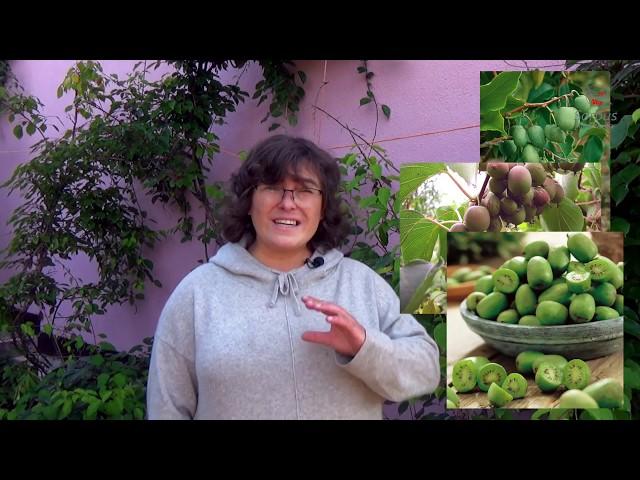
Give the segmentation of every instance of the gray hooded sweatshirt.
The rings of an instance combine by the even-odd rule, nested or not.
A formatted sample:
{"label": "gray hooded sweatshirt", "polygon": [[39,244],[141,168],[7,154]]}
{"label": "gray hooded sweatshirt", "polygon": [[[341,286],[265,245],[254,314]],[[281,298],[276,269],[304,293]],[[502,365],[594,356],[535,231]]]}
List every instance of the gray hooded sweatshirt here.
{"label": "gray hooded sweatshirt", "polygon": [[[306,266],[287,272],[276,271],[262,264],[247,251],[242,242],[225,244],[209,262],[196,268],[181,281],[168,299],[159,319],[152,353],[147,395],[148,419],[381,419],[383,399],[399,401],[435,391],[440,375],[438,347],[412,315],[399,314],[399,300],[392,288],[370,268],[334,249],[322,254],[325,263],[316,269]],[[344,356],[325,346],[304,341],[300,338],[306,330],[328,331],[330,327],[324,314],[306,308],[300,299],[304,294],[335,303],[348,311],[366,330],[366,340],[355,357]]]}

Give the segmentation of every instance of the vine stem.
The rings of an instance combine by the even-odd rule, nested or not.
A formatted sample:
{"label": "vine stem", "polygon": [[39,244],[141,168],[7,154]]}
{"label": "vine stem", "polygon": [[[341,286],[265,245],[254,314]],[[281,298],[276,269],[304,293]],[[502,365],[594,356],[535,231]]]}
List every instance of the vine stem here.
{"label": "vine stem", "polygon": [[515,109],[508,112],[503,115],[505,118],[513,115],[513,114],[528,108],[541,107],[546,107],[549,105],[559,101],[564,98],[568,98],[569,96],[573,96],[573,91],[569,93],[561,96],[555,97],[545,102],[535,103],[525,103],[519,107],[515,108]]}
{"label": "vine stem", "polygon": [[447,231],[449,231],[449,229],[439,221],[431,217],[425,215],[424,218],[429,221],[435,224],[443,229]]}
{"label": "vine stem", "polygon": [[545,149],[547,148],[543,149],[554,157],[558,158],[563,161],[567,161],[568,159],[569,158],[564,158],[556,154],[552,151],[549,149]]}
{"label": "vine stem", "polygon": [[489,179],[489,175],[486,175],[485,179],[479,194],[478,199],[478,203],[482,199],[487,185],[488,185]]}
{"label": "vine stem", "polygon": [[451,179],[461,191],[470,200],[474,200],[474,197],[469,194],[459,183],[451,174],[448,167],[447,168],[445,172]]}
{"label": "vine stem", "polygon": [[599,203],[602,201],[598,199],[595,200],[593,200],[585,202],[580,202],[574,204],[578,205],[589,205]]}
{"label": "vine stem", "polygon": [[[362,141],[368,146],[372,147],[372,144],[363,137],[341,122],[335,117],[322,108],[316,105],[312,105],[312,107],[320,111],[332,119],[342,127],[348,131],[351,135],[357,137]],[[399,174],[400,170],[391,162],[385,157],[381,154],[375,149],[372,150],[384,161],[387,166],[394,171]]]}
{"label": "vine stem", "polygon": [[480,145],[480,148],[488,147],[489,146],[496,145],[503,142],[504,141],[512,138],[511,136],[507,135],[508,136],[504,136],[491,140],[485,142]]}

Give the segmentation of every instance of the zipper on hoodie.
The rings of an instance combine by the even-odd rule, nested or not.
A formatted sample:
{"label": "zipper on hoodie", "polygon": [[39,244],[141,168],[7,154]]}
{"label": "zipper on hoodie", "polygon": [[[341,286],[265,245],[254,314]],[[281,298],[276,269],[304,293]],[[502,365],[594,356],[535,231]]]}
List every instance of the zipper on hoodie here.
{"label": "zipper on hoodie", "polygon": [[296,407],[296,419],[300,420],[299,398],[297,384],[295,360],[295,354],[293,344],[291,329],[288,313],[287,304],[287,299],[286,296],[283,300],[285,312],[285,318],[286,320],[289,338],[291,355],[292,363],[292,374],[294,386],[294,391]]}

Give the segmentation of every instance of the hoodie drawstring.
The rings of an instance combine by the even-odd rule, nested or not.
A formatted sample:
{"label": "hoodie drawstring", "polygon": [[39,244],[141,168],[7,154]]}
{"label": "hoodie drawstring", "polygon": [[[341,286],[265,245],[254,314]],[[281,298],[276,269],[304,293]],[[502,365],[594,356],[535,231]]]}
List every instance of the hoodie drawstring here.
{"label": "hoodie drawstring", "polygon": [[281,294],[285,297],[289,295],[290,293],[294,300],[295,312],[297,316],[301,316],[301,308],[299,296],[299,287],[296,279],[294,275],[290,273],[279,273],[274,283],[274,287],[272,296],[268,305],[271,309],[275,307],[279,294]]}

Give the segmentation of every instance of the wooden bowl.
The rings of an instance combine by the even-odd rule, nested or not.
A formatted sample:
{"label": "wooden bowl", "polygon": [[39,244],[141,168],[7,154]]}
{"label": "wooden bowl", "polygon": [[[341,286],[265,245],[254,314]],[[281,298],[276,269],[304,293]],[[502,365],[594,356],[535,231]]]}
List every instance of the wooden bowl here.
{"label": "wooden bowl", "polygon": [[[447,302],[455,301],[453,302],[460,301],[466,298],[469,294],[473,292],[475,288],[475,280],[471,281],[465,282],[452,286],[447,285]],[[473,270],[480,268],[483,265],[475,264],[469,264],[465,265],[459,265],[447,266],[447,278],[451,278],[454,273],[461,268],[469,267]]]}
{"label": "wooden bowl", "polygon": [[506,324],[481,318],[466,308],[466,300],[460,304],[460,313],[471,330],[483,338],[487,344],[504,354],[513,357],[526,350],[539,351],[546,354],[559,354],[568,359],[575,358],[586,360],[606,356],[623,349],[623,334],[624,317],[580,324],[572,324],[553,326],[530,326],[514,324]]}

